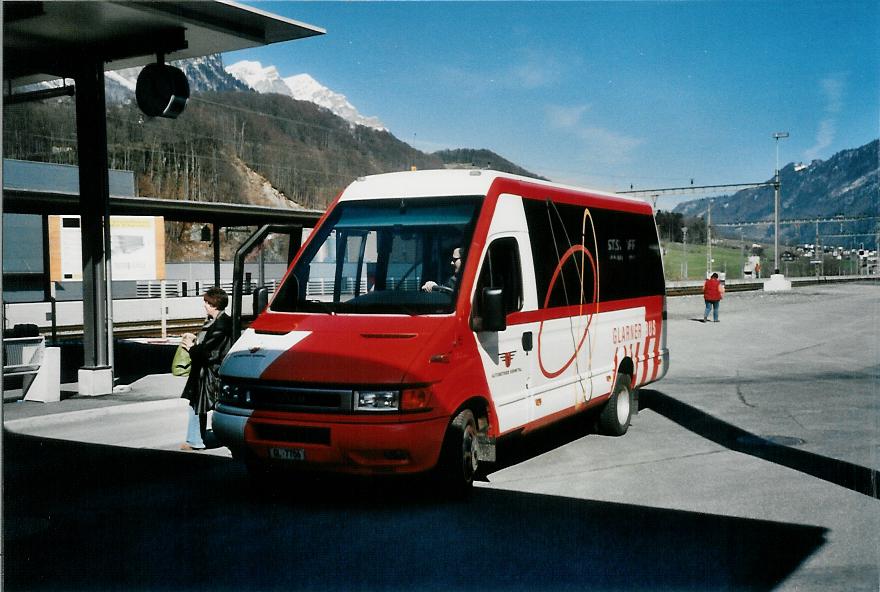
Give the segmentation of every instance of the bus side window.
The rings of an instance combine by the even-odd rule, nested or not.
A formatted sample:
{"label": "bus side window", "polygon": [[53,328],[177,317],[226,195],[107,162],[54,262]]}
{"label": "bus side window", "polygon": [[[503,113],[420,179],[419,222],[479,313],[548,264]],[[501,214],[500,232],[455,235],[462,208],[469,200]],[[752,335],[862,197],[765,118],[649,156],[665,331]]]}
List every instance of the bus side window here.
{"label": "bus side window", "polygon": [[504,292],[504,309],[507,314],[521,310],[523,303],[523,292],[521,266],[518,245],[516,239],[512,237],[496,239],[489,246],[477,284],[476,295],[476,302],[480,303],[480,296],[484,288],[502,288]]}

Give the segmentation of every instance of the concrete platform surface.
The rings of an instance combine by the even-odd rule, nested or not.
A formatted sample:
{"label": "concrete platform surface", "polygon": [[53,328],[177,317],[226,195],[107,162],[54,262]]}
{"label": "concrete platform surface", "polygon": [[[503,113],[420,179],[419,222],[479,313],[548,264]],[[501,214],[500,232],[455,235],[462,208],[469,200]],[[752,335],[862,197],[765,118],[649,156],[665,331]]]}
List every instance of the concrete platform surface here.
{"label": "concrete platform surface", "polygon": [[[161,375],[143,377],[127,392],[91,399],[71,398],[55,404],[4,403],[5,429],[23,436],[13,441],[12,473],[33,480],[43,466],[49,483],[75,458],[122,473],[103,483],[92,470],[93,494],[135,515],[124,534],[93,522],[87,509],[97,507],[85,494],[55,498],[46,492],[13,504],[14,542],[52,546],[58,535],[73,541],[97,528],[102,537],[123,541],[131,537],[157,561],[144,565],[135,588],[199,589],[219,553],[234,548],[244,555],[223,555],[231,567],[220,589],[304,589],[686,590],[877,591],[880,587],[880,502],[877,495],[880,446],[880,287],[875,283],[796,287],[788,292],[732,292],[722,301],[720,323],[702,323],[703,301],[696,295],[668,299],[668,339],[672,365],[666,378],[640,391],[640,411],[624,438],[597,436],[586,418],[577,417],[527,437],[500,443],[499,457],[469,503],[459,506],[434,501],[421,490],[397,483],[363,502],[351,500],[363,491],[359,484],[320,486],[310,496],[307,483],[252,501],[241,466],[229,459],[202,454],[170,454],[183,434],[181,382]],[[98,587],[124,589],[130,574],[98,552],[89,555],[103,566],[95,576]],[[175,548],[160,545],[164,527],[191,546],[205,544],[205,558],[181,563]],[[74,558],[52,557],[58,575],[45,587],[64,588]],[[356,564],[391,543],[396,561]],[[29,582],[40,570],[34,565],[13,572],[13,583]],[[186,511],[162,517],[180,495]],[[211,502],[203,512],[188,501],[196,494]],[[12,494],[26,492],[30,482],[14,481]],[[270,572],[253,569],[265,557],[272,558]],[[176,566],[171,585],[165,567],[169,561]],[[162,491],[161,506],[149,503],[156,491]],[[65,516],[59,523],[44,516]],[[126,451],[121,446],[154,450]]]}
{"label": "concrete platform surface", "polygon": [[180,398],[187,377],[177,377],[170,374],[149,374],[127,385],[119,385],[113,394],[91,397],[79,396],[76,382],[62,384],[62,401],[50,403],[33,402],[21,400],[20,391],[4,395],[15,400],[8,400],[2,407],[4,423],[30,418],[37,418],[97,409],[104,409],[146,402],[170,400]]}

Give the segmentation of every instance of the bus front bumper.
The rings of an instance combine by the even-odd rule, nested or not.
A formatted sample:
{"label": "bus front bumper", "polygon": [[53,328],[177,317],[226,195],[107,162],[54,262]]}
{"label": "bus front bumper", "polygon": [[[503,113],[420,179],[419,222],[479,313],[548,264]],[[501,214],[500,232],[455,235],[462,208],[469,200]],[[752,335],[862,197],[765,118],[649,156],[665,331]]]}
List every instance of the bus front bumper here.
{"label": "bus front bumper", "polygon": [[247,455],[260,461],[285,466],[292,469],[333,471],[356,474],[413,473],[428,471],[437,464],[449,418],[439,417],[390,422],[386,421],[371,422],[360,416],[354,419],[341,416],[267,413],[220,404],[215,411],[212,421],[214,433],[220,442],[229,447],[237,458]]}

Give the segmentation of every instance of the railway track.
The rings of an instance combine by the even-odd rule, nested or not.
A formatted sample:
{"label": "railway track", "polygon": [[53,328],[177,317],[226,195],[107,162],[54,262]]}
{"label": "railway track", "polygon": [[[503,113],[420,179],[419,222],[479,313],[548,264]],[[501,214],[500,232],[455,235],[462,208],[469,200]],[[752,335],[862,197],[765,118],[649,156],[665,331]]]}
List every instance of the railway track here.
{"label": "railway track", "polygon": [[[113,333],[115,338],[138,338],[163,337],[161,322],[155,322],[141,322],[115,323]],[[165,335],[170,336],[179,336],[186,332],[197,333],[202,327],[204,319],[200,318],[193,319],[182,319],[170,320],[166,322]],[[61,339],[78,338],[83,336],[83,325],[66,325],[56,327],[55,336]],[[51,327],[42,327],[39,332],[46,336],[52,335]]]}
{"label": "railway track", "polygon": [[[680,286],[676,287],[667,287],[666,293],[668,297],[702,294],[702,286]],[[750,283],[746,284],[725,284],[725,293],[734,292],[759,290],[763,288],[763,285],[759,283]]]}
{"label": "railway track", "polygon": [[[880,277],[876,276],[850,277],[844,277],[825,276],[817,278],[789,278],[793,287],[834,283],[863,282],[867,281],[876,282],[880,281]],[[735,281],[729,282],[725,284],[725,293],[761,290],[763,289],[763,280],[756,280],[743,282]],[[691,285],[679,286],[673,286],[667,285],[666,292],[667,296],[670,297],[702,294],[702,284],[695,283]]]}

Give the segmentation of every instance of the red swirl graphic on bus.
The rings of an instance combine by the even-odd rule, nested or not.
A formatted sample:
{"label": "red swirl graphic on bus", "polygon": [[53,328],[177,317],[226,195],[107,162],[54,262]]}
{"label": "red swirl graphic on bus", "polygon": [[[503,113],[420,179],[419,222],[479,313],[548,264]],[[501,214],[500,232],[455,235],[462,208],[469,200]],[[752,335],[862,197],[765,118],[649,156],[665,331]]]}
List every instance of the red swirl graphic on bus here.
{"label": "red swirl graphic on bus", "polygon": [[[595,259],[588,249],[582,243],[571,247],[561,256],[558,264],[551,278],[542,308],[547,308],[551,294],[565,263],[579,251],[589,260],[592,269],[594,281],[592,302],[588,303],[592,306],[597,304],[598,294],[598,274]],[[542,353],[542,335],[545,321],[541,321],[538,334],[538,359],[541,372],[548,378],[555,378],[564,372],[576,359],[586,340],[593,315],[590,314],[582,335],[571,357],[558,369],[554,371],[548,370],[545,366]],[[582,264],[579,270],[580,281],[582,287],[584,278],[584,258],[582,255]],[[581,296],[580,306],[586,304]]]}

